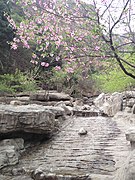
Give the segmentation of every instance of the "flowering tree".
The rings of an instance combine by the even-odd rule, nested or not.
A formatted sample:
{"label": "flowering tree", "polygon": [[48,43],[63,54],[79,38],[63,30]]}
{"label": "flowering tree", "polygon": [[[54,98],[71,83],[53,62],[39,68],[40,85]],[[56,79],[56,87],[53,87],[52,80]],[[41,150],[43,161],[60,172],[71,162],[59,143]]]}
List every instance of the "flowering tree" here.
{"label": "flowering tree", "polygon": [[[53,64],[56,70],[61,70],[61,62],[67,62],[65,67],[67,72],[72,73],[81,66],[84,71],[85,75],[93,62],[96,65],[98,61],[94,61],[98,59],[104,60],[107,58],[112,58],[116,60],[124,73],[135,79],[135,75],[131,72],[133,71],[127,70],[127,65],[133,69],[135,66],[130,62],[124,59],[126,51],[125,50],[126,46],[130,49],[129,45],[133,48],[134,40],[134,34],[132,30],[130,24],[131,20],[131,0],[123,1],[123,5],[121,8],[121,12],[117,18],[113,18],[114,6],[115,0],[110,1],[104,0],[101,1],[102,5],[106,8],[102,11],[97,2],[93,0],[93,4],[89,5],[84,3],[79,0],[66,1],[56,0],[25,0],[16,2],[19,3],[23,9],[25,15],[25,19],[17,27],[10,18],[9,20],[12,25],[16,30],[16,36],[12,43],[12,48],[17,49],[18,45],[22,43],[25,48],[32,48],[33,52],[31,61],[33,64],[42,66],[45,69],[49,69]],[[122,35],[117,38],[118,34],[119,33],[115,34],[115,30],[118,25],[124,24],[129,28],[130,32],[125,35],[123,41],[121,41]],[[127,52],[127,57],[133,53],[133,49]],[[128,41],[130,37],[131,41]],[[122,57],[121,54],[121,49],[122,51]],[[107,25],[107,21],[109,22]]]}
{"label": "flowering tree", "polygon": [[17,27],[14,22],[9,19],[9,20],[12,25],[16,30],[16,36],[11,44],[13,49],[17,49],[18,45],[22,44],[26,48],[33,48],[31,63],[42,66],[44,69],[48,69],[54,65],[56,70],[60,70],[62,62],[67,65],[65,67],[69,73],[73,73],[75,69],[78,69],[78,67],[82,67],[84,70],[90,68],[94,58],[98,58],[102,56],[100,49],[100,45],[104,46],[100,38],[99,33],[97,26],[96,16],[94,7],[91,5],[88,6],[84,3],[77,1],[52,1],[46,0],[48,1],[39,0],[35,1],[31,0],[26,0],[19,3],[23,9],[25,15],[25,19]]}

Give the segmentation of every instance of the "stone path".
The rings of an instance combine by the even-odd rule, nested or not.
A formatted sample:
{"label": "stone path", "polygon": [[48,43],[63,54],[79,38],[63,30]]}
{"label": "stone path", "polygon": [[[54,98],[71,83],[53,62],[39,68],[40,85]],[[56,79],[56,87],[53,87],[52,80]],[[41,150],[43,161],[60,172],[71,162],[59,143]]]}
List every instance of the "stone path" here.
{"label": "stone path", "polygon": [[[23,157],[20,161],[18,168],[24,168],[26,173],[36,169],[42,169],[43,174],[55,173],[53,174],[67,176],[65,175],[78,176],[86,176],[88,175],[90,179],[95,180],[113,180],[116,170],[123,165],[128,155],[130,148],[129,142],[126,141],[125,134],[126,127],[123,123],[114,121],[110,118],[104,117],[79,117],[66,120],[63,125],[62,130],[49,141],[43,143]],[[89,132],[85,135],[81,136],[77,133],[82,126]],[[83,179],[88,179],[87,177]]]}

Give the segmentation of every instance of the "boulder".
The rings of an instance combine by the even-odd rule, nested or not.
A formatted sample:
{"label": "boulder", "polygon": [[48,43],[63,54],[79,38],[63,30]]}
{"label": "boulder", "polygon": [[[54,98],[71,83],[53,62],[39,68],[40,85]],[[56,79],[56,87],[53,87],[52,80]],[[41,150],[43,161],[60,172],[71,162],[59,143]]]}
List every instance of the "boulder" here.
{"label": "boulder", "polygon": [[41,101],[66,101],[71,99],[71,97],[67,94],[63,93],[59,93],[55,91],[50,92],[52,91],[47,92],[49,91],[39,91],[35,93],[32,93],[30,96],[30,100]]}
{"label": "boulder", "polygon": [[135,103],[132,108],[132,113],[135,114]]}
{"label": "boulder", "polygon": [[21,138],[17,138],[13,139],[7,139],[0,141],[0,147],[4,146],[8,146],[6,145],[10,146],[14,146],[17,151],[23,151],[24,149],[24,140]]}
{"label": "boulder", "polygon": [[133,106],[135,103],[135,98],[130,98],[127,102],[127,106],[129,107],[133,107]]}
{"label": "boulder", "polygon": [[101,93],[94,101],[94,103],[97,107],[101,107],[103,104],[104,103],[106,102],[106,97],[105,93]]}
{"label": "boulder", "polygon": [[20,138],[16,138],[18,139],[8,139],[0,141],[0,169],[2,169],[2,168],[10,165],[14,165],[18,163],[19,161],[19,159],[21,151],[25,150],[24,149],[24,140]]}
{"label": "boulder", "polygon": [[19,159],[18,158],[18,154],[17,154],[14,146],[2,146],[4,147],[0,147],[0,169],[2,169],[2,168],[7,166],[10,165],[14,165],[18,163]]}
{"label": "boulder", "polygon": [[130,143],[133,150],[135,147],[135,127],[133,127],[129,129],[126,133],[126,140],[129,141],[130,141]]}
{"label": "boulder", "polygon": [[135,90],[131,91],[127,91],[123,92],[123,96],[126,98],[135,98]]}
{"label": "boulder", "polygon": [[115,92],[114,94],[113,92],[113,94],[109,96],[104,94],[105,93],[100,94],[94,101],[95,106],[99,108],[103,113],[109,116],[114,116],[117,112],[122,110],[122,102],[123,98],[122,100],[123,95],[120,93]]}
{"label": "boulder", "polygon": [[73,107],[69,106],[66,105],[65,102],[61,101],[57,103],[56,102],[55,107],[60,107],[64,109],[66,115],[72,115],[73,113]]}
{"label": "boulder", "polygon": [[62,116],[64,115],[64,111],[62,108],[58,107],[47,107],[45,106],[32,104],[28,105],[17,106],[11,105],[7,105],[1,104],[0,107],[0,133],[3,134],[9,133],[12,132],[17,132],[19,131],[31,133],[42,134],[51,134],[55,129],[56,122],[55,121],[55,117],[58,116]]}

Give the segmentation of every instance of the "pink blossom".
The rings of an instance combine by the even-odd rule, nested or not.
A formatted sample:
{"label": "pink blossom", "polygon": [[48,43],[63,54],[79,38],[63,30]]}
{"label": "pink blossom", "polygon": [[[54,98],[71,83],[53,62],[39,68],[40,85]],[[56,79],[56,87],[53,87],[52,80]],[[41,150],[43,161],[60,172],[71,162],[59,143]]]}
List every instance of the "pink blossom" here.
{"label": "pink blossom", "polygon": [[48,67],[49,65],[49,63],[43,62],[41,62],[41,66]]}
{"label": "pink blossom", "polygon": [[36,66],[38,63],[38,61],[35,61]]}
{"label": "pink blossom", "polygon": [[12,49],[16,50],[18,46],[16,45],[18,44],[13,43],[11,47],[11,49]]}
{"label": "pink blossom", "polygon": [[93,39],[96,39],[98,37],[93,35],[93,37],[92,35]]}
{"label": "pink blossom", "polygon": [[46,42],[46,48],[50,47],[49,46],[49,42]]}
{"label": "pink blossom", "polygon": [[67,48],[66,46],[65,50],[69,50],[68,46]]}
{"label": "pink blossom", "polygon": [[101,48],[99,46],[95,46],[95,50],[97,51]]}
{"label": "pink blossom", "polygon": [[30,48],[30,47],[27,42],[28,41],[24,41],[23,44],[24,47],[28,49]]}
{"label": "pink blossom", "polygon": [[33,64],[36,62],[33,60],[29,61]]}
{"label": "pink blossom", "polygon": [[38,61],[33,60],[29,61],[33,64],[36,64],[37,66],[38,62]]}
{"label": "pink blossom", "polygon": [[56,58],[56,61],[59,61],[60,57],[58,55]]}
{"label": "pink blossom", "polygon": [[74,47],[70,47],[71,51],[74,51],[75,48]]}
{"label": "pink blossom", "polygon": [[65,70],[69,73],[74,73],[74,72],[73,68],[70,67]]}
{"label": "pink blossom", "polygon": [[55,70],[59,71],[60,69],[61,71],[61,67],[59,66],[55,66]]}
{"label": "pink blossom", "polygon": [[61,42],[60,40],[59,40],[54,43],[58,46],[60,46]]}
{"label": "pink blossom", "polygon": [[41,62],[41,66],[45,66],[46,63],[45,62]]}
{"label": "pink blossom", "polygon": [[35,59],[38,57],[36,56],[38,55],[34,54],[31,56]]}
{"label": "pink blossom", "polygon": [[37,40],[37,44],[41,44],[41,40]]}
{"label": "pink blossom", "polygon": [[47,63],[46,62],[45,67],[49,67],[49,63]]}

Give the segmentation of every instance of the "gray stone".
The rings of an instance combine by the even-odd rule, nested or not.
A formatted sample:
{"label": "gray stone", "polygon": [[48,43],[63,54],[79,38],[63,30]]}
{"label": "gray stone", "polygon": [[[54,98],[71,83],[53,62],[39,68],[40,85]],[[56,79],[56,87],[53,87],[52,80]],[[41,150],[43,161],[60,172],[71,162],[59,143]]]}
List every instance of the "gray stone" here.
{"label": "gray stone", "polygon": [[135,114],[135,103],[132,108],[132,113]]}
{"label": "gray stone", "polygon": [[125,107],[124,111],[128,113],[131,113],[132,111],[133,110],[129,107]]}
{"label": "gray stone", "polygon": [[96,106],[105,114],[109,116],[114,116],[117,112],[122,110],[122,97],[123,97],[121,93],[118,93],[117,92],[113,93],[113,94],[109,96],[104,94],[105,93],[100,94],[95,100],[94,102],[95,106]]}
{"label": "gray stone", "polygon": [[135,98],[130,98],[127,102],[127,106],[129,107],[133,107],[133,106],[135,103]]}
{"label": "gray stone", "polygon": [[15,138],[17,139],[7,139],[0,141],[0,169],[7,166],[12,165],[14,165],[18,163],[20,154],[22,150],[23,152],[24,148],[24,140],[20,138]]}
{"label": "gray stone", "polygon": [[10,165],[14,165],[18,163],[19,161],[19,154],[16,149],[15,146],[7,145],[0,147],[0,169],[2,169],[2,168]]}
{"label": "gray stone", "polygon": [[97,107],[101,107],[105,101],[106,100],[106,96],[105,93],[101,93],[94,101],[94,103]]}
{"label": "gray stone", "polygon": [[124,97],[129,98],[133,98],[131,97],[135,98],[135,90],[131,91],[125,91],[123,94]]}
{"label": "gray stone", "polygon": [[14,105],[23,105],[25,103],[19,100],[13,100],[9,102],[11,103],[9,104]]}
{"label": "gray stone", "polygon": [[82,127],[79,131],[78,134],[81,135],[86,135],[87,134],[87,130]]}
{"label": "gray stone", "polygon": [[66,106],[65,102],[61,101],[57,103],[56,102],[55,107],[60,107],[64,109],[66,115],[72,115],[73,113],[73,108],[70,106]]}
{"label": "gray stone", "polygon": [[32,178],[28,176],[19,176],[15,177],[13,177],[9,180],[32,180]]}
{"label": "gray stone", "polygon": [[131,142],[135,142],[135,127],[131,128],[126,132],[126,140]]}
{"label": "gray stone", "polygon": [[57,115],[61,116],[64,114],[64,110],[57,107],[58,108],[52,107],[47,107],[40,105],[34,105],[36,104],[18,106],[10,105],[2,105],[1,103],[0,108],[0,133],[6,134],[5,133],[20,131],[39,134],[45,133],[43,134],[48,134],[52,133],[55,129],[55,116]]}
{"label": "gray stone", "polygon": [[72,98],[67,94],[63,93],[59,93],[55,91],[50,92],[52,91],[39,91],[30,95],[30,100],[43,101],[50,101],[48,100],[53,101],[62,101],[60,100],[64,101],[69,100]]}
{"label": "gray stone", "polygon": [[7,146],[7,145],[10,146],[14,146],[17,151],[24,150],[24,140],[21,138],[18,138],[14,139],[7,139],[0,141],[0,147]]}

